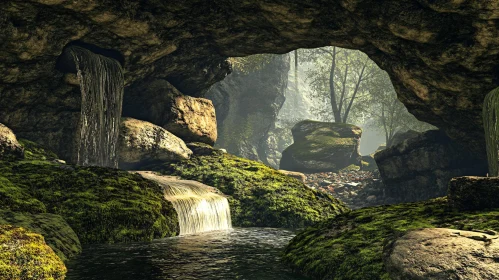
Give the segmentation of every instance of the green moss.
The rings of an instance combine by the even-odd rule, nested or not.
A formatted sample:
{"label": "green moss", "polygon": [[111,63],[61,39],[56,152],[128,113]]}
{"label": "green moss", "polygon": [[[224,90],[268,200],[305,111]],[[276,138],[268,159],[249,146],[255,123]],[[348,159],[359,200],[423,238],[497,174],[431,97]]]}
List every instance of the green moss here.
{"label": "green moss", "polygon": [[411,229],[423,228],[444,227],[466,230],[481,230],[490,229],[499,231],[499,209],[485,212],[456,212],[449,208],[446,198],[439,198],[432,201],[367,208],[346,213],[300,233],[292,240],[286,249],[284,259],[289,264],[297,271],[314,278],[323,279],[338,279],[361,280],[390,279],[384,268],[382,258],[383,247],[387,241]]}
{"label": "green moss", "polygon": [[[33,201],[40,201],[45,207],[44,211],[62,216],[74,230],[82,243],[122,242],[133,241],[144,241],[167,236],[172,236],[178,234],[178,224],[176,212],[171,204],[163,198],[162,189],[157,184],[144,179],[139,175],[113,169],[94,167],[79,167],[67,165],[51,164],[44,161],[20,161],[18,162],[0,162],[0,174],[16,186],[20,195],[29,195]],[[34,212],[40,212],[44,207],[28,207],[22,204],[19,199],[11,199],[6,208],[16,211],[23,207],[23,211]]]}
{"label": "green moss", "polygon": [[54,253],[50,247],[45,244],[44,239],[41,235],[30,232],[22,228],[15,227],[8,225],[0,225],[0,279],[19,280],[23,279],[52,280],[65,279],[66,268],[60,258]]}
{"label": "green moss", "polygon": [[43,213],[47,211],[44,204],[35,198],[30,195],[26,189],[19,187],[11,182],[7,178],[0,176],[0,205],[2,205],[2,209],[10,209],[13,211],[17,211],[35,213]]}
{"label": "green moss", "polygon": [[18,142],[23,146],[24,150],[25,159],[28,160],[51,160],[58,159],[57,155],[51,151],[34,142],[24,139],[19,139]]}
{"label": "green moss", "polygon": [[81,246],[78,238],[76,234],[62,217],[58,215],[44,213],[42,214],[34,214],[14,212],[7,210],[0,210],[0,224],[7,224],[19,227],[22,227],[32,232],[40,234],[45,237],[46,242],[55,252],[60,258],[64,261],[73,257],[81,252]]}
{"label": "green moss", "polygon": [[231,208],[233,225],[238,226],[299,227],[310,225],[348,211],[345,205],[331,196],[308,188],[301,182],[263,164],[231,155],[225,153],[224,155],[204,156],[194,157],[190,160],[177,163],[167,164],[156,169],[166,174],[180,176],[185,179],[196,180],[217,188],[228,197]]}
{"label": "green moss", "polygon": [[360,170],[360,166],[353,164],[352,164],[348,166],[339,170],[339,172],[345,172],[358,171]]}

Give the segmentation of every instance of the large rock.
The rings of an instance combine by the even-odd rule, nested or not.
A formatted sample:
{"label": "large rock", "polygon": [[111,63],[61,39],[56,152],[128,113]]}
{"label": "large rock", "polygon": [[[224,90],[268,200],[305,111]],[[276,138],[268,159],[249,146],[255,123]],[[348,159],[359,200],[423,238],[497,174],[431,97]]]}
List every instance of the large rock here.
{"label": "large rock", "polygon": [[19,143],[15,135],[11,129],[0,123],[0,159],[19,159],[24,157],[24,151],[23,147]]}
{"label": "large rock", "polygon": [[334,172],[344,168],[353,164],[360,165],[360,160],[359,147],[362,130],[358,127],[350,124],[318,122],[314,121],[303,121],[298,123],[293,127],[292,131],[294,143],[283,151],[280,163],[280,169],[293,171],[313,173],[314,172]]}
{"label": "large rock", "polygon": [[276,56],[278,55],[264,57],[270,61],[261,65],[260,69],[250,69],[249,72],[235,71],[222,81],[214,85],[208,92],[206,97],[212,100],[216,108],[219,137],[217,141],[217,146],[225,148],[230,153],[277,167],[276,163],[271,160],[268,140],[270,131],[274,126],[278,113],[284,102],[284,95],[287,87],[288,77],[288,72],[290,68],[288,55]]}
{"label": "large rock", "polygon": [[118,153],[119,155],[119,164],[120,168],[129,169],[137,168],[145,164],[161,161],[162,162],[175,161],[189,158],[192,152],[181,139],[177,137],[168,131],[158,126],[151,123],[130,118],[123,118],[121,123],[120,140]]}
{"label": "large rock", "polygon": [[407,139],[387,149],[375,153],[375,159],[382,179],[385,185],[385,194],[397,201],[405,202],[423,200],[446,195],[448,183],[451,178],[466,175],[475,175],[482,176],[486,174],[487,170],[486,162],[481,159],[477,155],[469,153],[466,149],[457,144],[447,137],[443,131],[432,130],[424,133],[417,137]]}
{"label": "large rock", "polygon": [[64,280],[67,270],[63,262],[45,242],[41,235],[31,232],[23,228],[16,227],[9,225],[0,225],[0,277],[3,279],[28,279],[51,280]]}
{"label": "large rock", "polygon": [[160,79],[148,80],[133,87],[125,97],[124,102],[123,114],[126,116],[150,122],[157,125],[165,128],[187,142],[203,142],[213,145],[217,138],[217,124],[214,107],[211,101],[207,99],[188,96],[184,95],[166,80]]}
{"label": "large rock", "polygon": [[499,240],[497,235],[491,235],[479,232],[464,231],[444,228],[427,228],[408,232],[387,248],[385,263],[392,280],[467,280],[471,279],[482,280],[499,279]]}
{"label": "large rock", "polygon": [[449,182],[448,196],[450,205],[460,210],[478,210],[495,208],[499,208],[499,199],[497,199],[497,194],[499,194],[499,177],[479,177],[467,176],[463,177],[454,178]]}
{"label": "large rock", "polygon": [[422,133],[412,130],[406,130],[408,131],[400,132],[396,132],[391,141],[390,146],[392,146],[402,142],[408,139],[420,136],[421,134]]}

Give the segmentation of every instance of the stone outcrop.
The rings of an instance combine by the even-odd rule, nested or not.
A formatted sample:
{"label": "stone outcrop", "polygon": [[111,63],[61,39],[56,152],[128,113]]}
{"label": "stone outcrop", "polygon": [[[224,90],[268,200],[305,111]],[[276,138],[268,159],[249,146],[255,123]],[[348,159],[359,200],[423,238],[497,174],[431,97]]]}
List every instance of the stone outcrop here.
{"label": "stone outcrop", "polygon": [[67,270],[63,262],[45,242],[41,235],[31,232],[23,228],[16,227],[9,225],[0,225],[0,245],[2,249],[2,254],[0,254],[0,276],[4,279],[27,279],[52,280],[64,280]]}
{"label": "stone outcrop", "polygon": [[216,155],[220,155],[224,153],[226,153],[226,150],[225,152],[219,149],[215,148],[210,145],[209,145],[205,143],[193,142],[191,143],[187,143],[186,146],[192,151],[193,155],[199,156]]}
{"label": "stone outcrop", "polygon": [[306,121],[298,122],[293,128],[292,131],[294,143],[283,151],[280,163],[280,169],[310,173],[319,172],[338,171],[351,165],[360,165],[360,160],[359,147],[362,130],[358,127],[353,125],[340,123],[331,123],[312,121]]}
{"label": "stone outcrop", "polygon": [[203,142],[213,145],[217,138],[217,126],[214,107],[211,101],[203,98],[197,98],[184,95],[166,80],[160,79],[146,81],[137,85],[130,89],[129,94],[125,96],[124,102],[123,113],[126,116],[150,122],[166,129],[187,142]]}
{"label": "stone outcrop", "polygon": [[133,169],[149,163],[175,161],[183,159],[187,159],[191,156],[192,152],[181,139],[164,129],[151,123],[130,118],[123,118],[122,121],[118,147],[119,161],[120,168],[125,169]]}
{"label": "stone outcrop", "polygon": [[491,235],[480,232],[473,232],[442,228],[427,228],[408,232],[399,238],[390,246],[386,250],[385,266],[393,280],[418,280],[422,279],[435,280],[446,280],[450,279],[461,280],[475,279],[479,280],[492,279],[499,279],[499,264],[497,260],[499,256],[499,240],[497,235]]}
{"label": "stone outcrop", "polygon": [[395,198],[398,201],[417,201],[446,195],[448,182],[454,177],[466,175],[485,175],[487,171],[486,162],[481,159],[476,155],[470,153],[447,137],[443,131],[432,130],[424,133],[417,137],[407,139],[398,144],[379,152],[374,155],[382,179],[385,185],[385,194],[389,197]]}
{"label": "stone outcrop", "polygon": [[222,81],[214,85],[207,94],[206,97],[212,100],[216,108],[219,137],[217,146],[226,148],[229,153],[265,163],[276,167],[276,163],[272,159],[270,163],[268,158],[272,158],[268,141],[270,131],[274,126],[278,113],[284,102],[284,96],[287,86],[289,66],[289,58],[286,54],[281,56],[267,56],[268,62],[264,62],[260,69],[251,69],[247,72],[235,71]]}
{"label": "stone outcrop", "polygon": [[468,176],[464,177],[453,178],[450,182],[447,196],[449,200],[450,205],[460,210],[481,210],[486,209],[499,208],[499,201],[496,196],[499,192],[499,177],[478,177]]}
{"label": "stone outcrop", "polygon": [[19,143],[15,135],[11,129],[0,123],[0,159],[19,159],[24,157],[24,151],[23,147]]}

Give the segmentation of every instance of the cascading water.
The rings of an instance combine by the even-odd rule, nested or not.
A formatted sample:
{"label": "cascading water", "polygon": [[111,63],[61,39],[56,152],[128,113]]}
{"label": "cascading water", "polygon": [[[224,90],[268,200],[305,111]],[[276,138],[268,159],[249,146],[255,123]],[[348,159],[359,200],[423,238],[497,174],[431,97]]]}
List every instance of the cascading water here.
{"label": "cascading water", "polygon": [[231,220],[229,204],[227,198],[214,192],[215,189],[199,182],[187,180],[179,180],[173,177],[160,176],[150,172],[137,172],[145,178],[159,183],[164,189],[165,199],[169,200],[173,205],[178,215],[180,230],[180,235],[184,235],[210,231],[231,229]]}
{"label": "cascading water", "polygon": [[80,165],[93,165],[118,168],[118,163],[117,146],[119,134],[124,88],[124,81],[123,72],[120,64],[116,60],[100,55],[94,53],[84,48],[76,46],[70,46],[67,49],[74,61],[81,90],[81,109],[80,126],[78,130],[76,149],[76,163]]}

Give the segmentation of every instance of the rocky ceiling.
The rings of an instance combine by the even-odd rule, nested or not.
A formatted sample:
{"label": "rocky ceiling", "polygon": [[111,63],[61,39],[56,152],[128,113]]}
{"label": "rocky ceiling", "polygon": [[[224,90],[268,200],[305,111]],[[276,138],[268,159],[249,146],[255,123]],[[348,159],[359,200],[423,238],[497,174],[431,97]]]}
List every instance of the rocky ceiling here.
{"label": "rocky ceiling", "polygon": [[284,53],[297,48],[312,48],[331,45],[362,50],[390,74],[401,100],[415,116],[446,130],[450,136],[483,156],[484,146],[481,118],[481,107],[484,96],[496,86],[499,57],[499,2],[491,0],[308,0],[148,0],[2,0],[0,6],[0,121],[12,126],[14,130],[27,131],[27,126],[50,127],[49,131],[58,129],[51,121],[43,121],[44,116],[63,116],[65,112],[78,110],[78,98],[55,68],[57,58],[68,43],[79,41],[120,52],[124,58],[127,85],[153,78],[165,78],[185,94],[200,96],[214,83],[222,79],[230,70],[225,58],[229,56],[243,56],[258,53]]}

